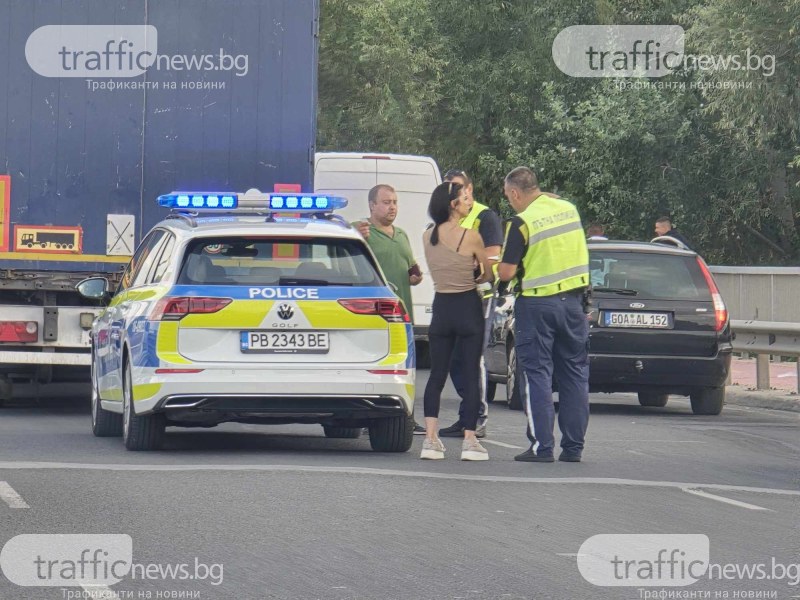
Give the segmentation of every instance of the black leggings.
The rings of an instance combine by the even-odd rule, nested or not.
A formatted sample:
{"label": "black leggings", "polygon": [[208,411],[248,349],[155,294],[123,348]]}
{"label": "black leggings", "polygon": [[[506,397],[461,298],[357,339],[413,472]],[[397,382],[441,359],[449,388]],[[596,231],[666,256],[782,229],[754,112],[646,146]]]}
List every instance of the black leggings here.
{"label": "black leggings", "polygon": [[483,348],[484,322],[481,299],[475,290],[458,293],[436,293],[433,302],[433,313],[429,333],[431,369],[424,395],[424,417],[438,417],[442,391],[447,379],[452,354],[457,338],[460,345],[461,358],[463,362],[464,388],[462,425],[468,430],[476,430],[480,400],[479,387],[480,360]]}

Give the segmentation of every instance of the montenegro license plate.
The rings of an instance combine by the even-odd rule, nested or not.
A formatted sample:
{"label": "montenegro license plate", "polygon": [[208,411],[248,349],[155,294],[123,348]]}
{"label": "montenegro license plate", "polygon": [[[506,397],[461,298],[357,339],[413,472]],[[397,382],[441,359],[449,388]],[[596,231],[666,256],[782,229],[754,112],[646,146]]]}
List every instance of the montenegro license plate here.
{"label": "montenegro license plate", "polygon": [[257,352],[264,353],[313,353],[320,354],[329,352],[329,333],[312,331],[274,332],[270,331],[242,331],[240,335],[241,351],[247,353]]}

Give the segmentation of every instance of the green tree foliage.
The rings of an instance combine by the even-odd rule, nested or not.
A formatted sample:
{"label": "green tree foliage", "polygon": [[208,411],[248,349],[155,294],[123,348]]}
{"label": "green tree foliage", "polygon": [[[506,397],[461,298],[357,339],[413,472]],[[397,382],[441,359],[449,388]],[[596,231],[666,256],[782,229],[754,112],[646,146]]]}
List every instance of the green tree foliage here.
{"label": "green tree foliage", "polygon": [[416,0],[323,0],[320,29],[318,144],[319,149],[421,153],[430,153],[426,137],[426,122],[440,98],[443,63],[441,56],[442,42],[433,35],[433,25],[428,2]]}
{"label": "green tree foliage", "polygon": [[[510,209],[502,198],[502,177],[520,163],[536,167],[544,186],[577,202],[586,220],[603,221],[614,238],[650,239],[656,217],[669,213],[710,260],[717,263],[795,262],[800,258],[798,188],[800,112],[797,105],[800,50],[796,33],[800,0],[594,0],[322,0],[319,145],[325,149],[409,152],[433,155],[442,167],[459,166],[474,175],[478,197],[509,215]],[[687,70],[664,79],[685,88],[642,85],[629,89],[607,80],[571,78],[558,71],[551,56],[553,38],[565,27],[578,24],[664,24],[681,23],[687,30],[687,53],[725,55],[747,52],[776,55],[775,73]],[[714,85],[723,81],[753,83],[750,89],[732,89]]]}

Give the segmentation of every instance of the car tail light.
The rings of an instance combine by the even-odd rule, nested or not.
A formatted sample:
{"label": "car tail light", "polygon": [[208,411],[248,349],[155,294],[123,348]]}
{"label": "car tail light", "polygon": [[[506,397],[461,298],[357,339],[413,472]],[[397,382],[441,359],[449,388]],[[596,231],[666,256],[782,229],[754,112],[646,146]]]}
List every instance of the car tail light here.
{"label": "car tail light", "polygon": [[410,318],[405,308],[399,299],[342,299],[338,302],[352,313],[366,315],[379,315],[389,322],[410,323]]}
{"label": "car tail light", "polygon": [[0,321],[0,342],[34,342],[38,341],[38,323],[34,321]]}
{"label": "car tail light", "polygon": [[179,320],[189,314],[208,314],[217,312],[232,302],[232,298],[200,297],[166,297],[159,300],[151,312],[148,320],[158,321],[161,320]]}
{"label": "car tail light", "polygon": [[718,288],[709,269],[703,259],[698,256],[697,260],[707,284],[712,297],[715,314],[715,330],[720,331],[724,328],[728,320],[728,312]]}

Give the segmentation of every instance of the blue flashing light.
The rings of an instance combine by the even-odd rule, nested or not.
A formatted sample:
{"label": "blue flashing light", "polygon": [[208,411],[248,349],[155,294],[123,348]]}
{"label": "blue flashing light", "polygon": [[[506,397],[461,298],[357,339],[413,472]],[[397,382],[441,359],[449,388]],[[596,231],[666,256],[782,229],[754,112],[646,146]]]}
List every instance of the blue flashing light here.
{"label": "blue flashing light", "polygon": [[272,211],[306,212],[331,212],[335,210],[347,207],[347,199],[340,197],[333,197],[321,195],[304,195],[300,197],[277,194],[270,194],[270,202],[269,206]]}
{"label": "blue flashing light", "polygon": [[237,207],[238,201],[238,196],[233,194],[205,193],[176,193],[164,195],[158,197],[158,204],[163,207],[175,209],[233,209]]}

